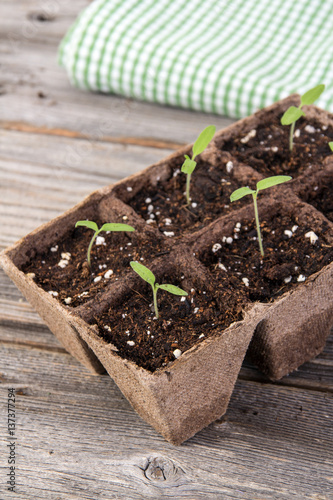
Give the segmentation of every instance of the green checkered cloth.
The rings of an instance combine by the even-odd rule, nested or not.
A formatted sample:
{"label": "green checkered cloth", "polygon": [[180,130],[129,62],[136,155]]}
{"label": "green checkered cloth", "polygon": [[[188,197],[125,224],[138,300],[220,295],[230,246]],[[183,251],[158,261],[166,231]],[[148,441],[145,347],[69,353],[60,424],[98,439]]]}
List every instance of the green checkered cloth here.
{"label": "green checkered cloth", "polygon": [[81,14],[63,40],[59,49],[59,61],[66,69],[72,84],[78,87],[101,92],[118,94],[143,100],[220,114],[238,118],[251,114],[256,110],[294,92],[302,93],[321,83],[326,84],[326,90],[315,104],[333,112],[333,0],[95,0]]}

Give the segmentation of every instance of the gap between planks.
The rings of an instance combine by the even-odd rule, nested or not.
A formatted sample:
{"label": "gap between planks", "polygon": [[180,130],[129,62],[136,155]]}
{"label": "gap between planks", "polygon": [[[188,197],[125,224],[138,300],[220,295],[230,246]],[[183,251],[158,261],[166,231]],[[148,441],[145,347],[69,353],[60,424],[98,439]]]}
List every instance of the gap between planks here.
{"label": "gap between planks", "polygon": [[38,126],[24,122],[6,121],[0,121],[0,128],[9,131],[16,131],[26,133],[42,134],[48,136],[58,136],[62,137],[87,140],[92,139],[96,142],[105,142],[119,144],[124,144],[161,149],[168,149],[177,150],[186,144],[184,143],[178,143],[170,141],[165,141],[152,138],[128,137],[114,137],[110,136],[96,137],[92,137],[87,134],[84,134],[80,132],[61,128],[50,128],[43,126]]}

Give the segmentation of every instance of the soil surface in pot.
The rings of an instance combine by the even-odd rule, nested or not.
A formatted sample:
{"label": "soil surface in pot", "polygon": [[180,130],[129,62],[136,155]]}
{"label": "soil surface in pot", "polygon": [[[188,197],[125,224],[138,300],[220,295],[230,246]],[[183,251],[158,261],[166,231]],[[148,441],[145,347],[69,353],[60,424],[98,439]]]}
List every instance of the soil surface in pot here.
{"label": "soil surface in pot", "polygon": [[271,121],[267,123],[263,121],[247,135],[240,136],[227,141],[220,142],[219,147],[224,151],[228,151],[240,161],[252,167],[265,176],[287,174],[295,178],[310,166],[314,168],[323,162],[324,158],[332,154],[328,144],[333,138],[333,127],[327,127],[314,120],[308,121],[306,117],[300,119],[296,122],[293,152],[289,151],[289,141],[290,127],[281,125],[280,120],[281,116],[274,116],[270,115]]}
{"label": "soil surface in pot", "polygon": [[116,346],[119,355],[152,372],[159,368],[163,368],[176,359],[179,350],[181,354],[208,337],[219,334],[233,322],[242,319],[242,311],[244,300],[241,293],[237,298],[230,290],[226,289],[222,301],[217,301],[215,297],[211,292],[189,286],[183,281],[177,281],[172,276],[166,281],[181,287],[188,292],[188,296],[184,297],[174,296],[162,290],[158,291],[159,317],[158,321],[154,313],[151,289],[147,289],[144,293],[134,291],[120,306],[112,307],[102,315],[93,320],[98,326],[100,335],[108,342]]}
{"label": "soil surface in pot", "polygon": [[190,190],[191,202],[187,207],[185,193],[186,175],[180,171],[181,162],[171,164],[170,177],[166,180],[158,182],[156,187],[149,185],[140,190],[128,203],[139,215],[159,230],[166,236],[179,236],[199,230],[207,225],[220,216],[249,202],[249,200],[243,199],[236,202],[230,208],[230,194],[239,187],[239,182],[226,172],[226,164],[222,161],[220,167],[214,167],[207,163],[199,160],[198,164],[191,177],[191,186]]}
{"label": "soil surface in pot", "polygon": [[[51,247],[48,252],[31,256],[29,263],[22,268],[22,272],[35,274],[34,281],[42,288],[56,298],[63,304],[76,307],[88,301],[110,284],[128,272],[133,272],[129,264],[133,259],[146,263],[161,253],[160,241],[156,238],[152,242],[152,236],[144,233],[102,232],[93,245],[91,252],[91,271],[87,262],[87,250],[94,232],[82,226],[74,229],[64,238]],[[105,222],[96,220],[99,228]]]}
{"label": "soil surface in pot", "polygon": [[306,202],[310,204],[323,213],[329,220],[333,221],[333,178],[328,179],[319,179],[317,183],[314,185],[305,186],[304,190],[301,195],[302,199]]}
{"label": "soil surface in pot", "polygon": [[[325,234],[329,229],[329,224],[324,220],[319,228],[300,223],[297,217],[277,213],[272,220],[261,222],[261,229],[265,255],[262,259],[260,254],[255,223],[254,219],[246,220],[236,224],[233,234],[229,236],[229,244],[226,240],[219,243],[220,248],[203,253],[200,259],[218,279],[218,288],[232,286],[237,294],[239,290],[245,291],[248,301],[268,302],[306,281],[313,274],[317,272],[333,260],[333,246],[327,243]],[[310,239],[311,234],[313,243]]]}

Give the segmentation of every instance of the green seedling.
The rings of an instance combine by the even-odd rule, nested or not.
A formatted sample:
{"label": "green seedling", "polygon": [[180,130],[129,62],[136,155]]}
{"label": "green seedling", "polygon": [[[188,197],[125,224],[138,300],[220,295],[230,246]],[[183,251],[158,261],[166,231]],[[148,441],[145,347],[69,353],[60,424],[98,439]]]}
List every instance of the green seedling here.
{"label": "green seedling", "polygon": [[156,283],[156,279],[154,274],[144,265],[136,261],[131,261],[130,264],[133,270],[145,281],[151,285],[153,293],[153,299],[155,315],[158,320],[159,314],[157,304],[157,293],[158,289],[161,289],[178,296],[186,296],[189,294],[177,286],[169,284],[165,284],[159,285],[161,284]]}
{"label": "green seedling", "polygon": [[231,202],[236,201],[242,198],[247,195],[252,194],[254,204],[254,208],[257,232],[260,251],[262,257],[264,257],[264,253],[261,234],[257,203],[257,197],[260,190],[263,190],[274,186],[288,181],[293,178],[289,176],[280,175],[282,176],[273,176],[262,180],[257,183],[257,189],[253,190],[248,187],[242,187],[236,190],[231,194],[230,199]]}
{"label": "green seedling", "polygon": [[185,160],[180,170],[187,175],[186,184],[186,195],[187,205],[191,204],[190,203],[190,184],[191,176],[197,164],[195,158],[204,151],[212,139],[216,130],[216,126],[210,125],[203,130],[198,137],[195,142],[192,149],[192,158],[185,154]]}
{"label": "green seedling", "polygon": [[331,150],[332,152],[333,150],[333,142],[329,142],[329,146]]}
{"label": "green seedling", "polygon": [[87,254],[87,261],[90,268],[91,266],[91,250],[94,242],[97,237],[102,231],[123,232],[131,232],[136,230],[131,226],[126,224],[116,223],[105,223],[99,229],[95,222],[91,221],[84,220],[82,221],[76,221],[75,227],[81,226],[86,227],[93,230],[94,232],[93,236],[89,244]]}
{"label": "green seedling", "polygon": [[281,125],[291,125],[290,131],[290,135],[289,144],[290,152],[293,148],[293,139],[296,121],[302,116],[305,116],[305,112],[301,109],[305,105],[310,105],[314,103],[319,97],[325,89],[325,85],[321,84],[311,89],[301,96],[301,104],[297,107],[291,106],[286,110],[281,119]]}

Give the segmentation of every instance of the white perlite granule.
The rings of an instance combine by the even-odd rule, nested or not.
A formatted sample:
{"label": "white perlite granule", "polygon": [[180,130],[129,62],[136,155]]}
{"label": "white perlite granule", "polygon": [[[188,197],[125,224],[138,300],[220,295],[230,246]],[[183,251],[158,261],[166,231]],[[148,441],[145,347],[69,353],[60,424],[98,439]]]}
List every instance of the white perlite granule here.
{"label": "white perlite granule", "polygon": [[181,356],[182,352],[180,349],[175,349],[173,352],[173,354],[175,358],[179,358]]}
{"label": "white perlite granule", "polygon": [[248,278],[244,277],[243,276],[242,280],[244,284],[244,285],[248,287],[249,286],[249,282]]}
{"label": "white perlite granule", "polygon": [[97,236],[96,241],[96,245],[101,245],[105,243],[105,238],[102,236]]}
{"label": "white perlite granule", "polygon": [[113,273],[113,270],[109,270],[104,274],[104,278],[106,279],[109,279]]}
{"label": "white perlite granule", "polygon": [[61,259],[58,263],[57,265],[62,268],[64,268],[68,265],[69,261],[70,260],[65,259]]}
{"label": "white perlite granule", "polygon": [[71,254],[68,252],[62,252],[61,255],[61,259],[58,263],[57,265],[62,268],[65,268],[68,264],[71,257]]}
{"label": "white perlite granule", "polygon": [[305,237],[310,239],[310,243],[313,244],[315,244],[318,239],[318,236],[312,231],[310,231],[305,234]]}
{"label": "white perlite granule", "polygon": [[215,243],[212,248],[212,252],[215,253],[222,248],[222,245],[218,243]]}
{"label": "white perlite granule", "polygon": [[228,161],[226,165],[227,174],[228,173],[230,174],[233,169],[233,163],[232,161]]}
{"label": "white perlite granule", "polygon": [[306,125],[305,127],[305,131],[311,134],[315,133],[316,130],[315,127],[314,127],[310,125]]}
{"label": "white perlite granule", "polygon": [[246,143],[252,138],[256,136],[256,129],[252,129],[247,135],[240,140],[243,144]]}

